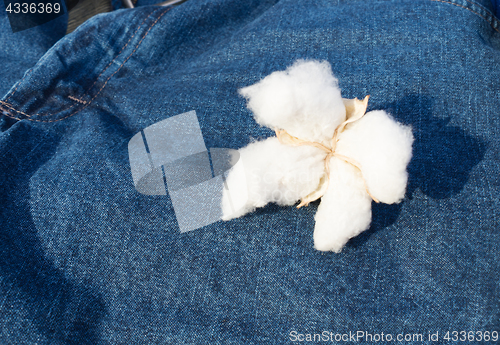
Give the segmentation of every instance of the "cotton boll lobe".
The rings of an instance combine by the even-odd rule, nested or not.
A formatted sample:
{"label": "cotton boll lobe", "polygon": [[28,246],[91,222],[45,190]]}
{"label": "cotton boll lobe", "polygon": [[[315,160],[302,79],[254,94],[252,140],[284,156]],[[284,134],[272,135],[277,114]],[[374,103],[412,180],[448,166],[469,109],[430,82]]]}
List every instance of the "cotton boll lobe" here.
{"label": "cotton boll lobe", "polygon": [[284,129],[293,136],[309,141],[328,143],[338,125],[345,120],[345,110],[337,80],[332,74],[330,64],[326,61],[322,62],[299,60],[286,70],[274,72],[259,82],[251,86],[240,89],[240,94],[247,98],[248,102],[247,107],[253,112],[257,122],[272,129]]}
{"label": "cotton boll lobe", "polygon": [[[295,147],[282,145],[275,136],[262,141],[253,143],[239,150],[240,158],[244,168],[244,174],[238,174],[236,170],[231,169],[225,181],[230,190],[224,190],[222,203],[223,213],[223,221],[239,217],[271,202],[275,202],[281,205],[292,205],[315,190],[324,174],[324,161],[326,154],[317,148],[306,146]],[[242,207],[236,210],[232,208],[233,199],[231,199],[233,195],[246,195],[247,200],[242,203]],[[246,187],[246,192],[240,189]]]}
{"label": "cotton boll lobe", "polygon": [[368,112],[363,118],[351,124],[339,137],[336,152],[355,160],[361,165],[362,175],[371,194],[381,202],[389,204],[400,202],[404,197],[408,177],[406,169],[412,155],[413,136],[410,127],[402,125],[393,120],[384,110]]}
{"label": "cotton boll lobe", "polygon": [[363,231],[369,228],[371,220],[371,199],[365,189],[363,181],[359,172],[355,167],[337,158],[330,159],[330,177],[328,189],[322,199],[315,216],[314,245],[317,250],[324,251],[331,251],[339,253],[350,238],[354,237]]}

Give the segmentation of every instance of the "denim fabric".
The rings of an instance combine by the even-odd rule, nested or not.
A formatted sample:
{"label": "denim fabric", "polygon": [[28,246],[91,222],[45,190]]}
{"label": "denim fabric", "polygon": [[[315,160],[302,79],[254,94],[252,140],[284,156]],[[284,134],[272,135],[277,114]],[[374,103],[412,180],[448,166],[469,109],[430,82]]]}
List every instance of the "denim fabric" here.
{"label": "denim fabric", "polygon": [[491,0],[493,7],[494,11],[493,12],[497,17],[500,12],[500,1],[498,0]]}
{"label": "denim fabric", "polygon": [[[60,37],[55,31],[50,38],[36,39],[37,46],[27,49],[22,32],[10,37],[8,52],[0,52],[3,64],[0,132],[0,344],[293,344],[295,334],[367,332],[373,334],[423,334],[423,340],[392,341],[399,344],[443,344],[446,331],[500,331],[500,68],[500,22],[494,15],[491,0],[406,0],[392,1],[340,0],[190,0],[174,9],[146,6],[98,15],[59,41],[34,64],[43,49]],[[237,220],[216,223],[181,234],[169,195],[142,195],[135,190],[127,150],[128,140],[146,127],[181,113],[196,111],[206,147],[237,149],[274,133],[257,125],[237,90],[288,66],[301,57],[330,61],[345,98],[370,96],[369,110],[386,109],[399,121],[412,126],[415,138],[406,198],[400,205],[373,205],[372,228],[351,240],[341,254],[314,251],[312,237],[317,203],[300,209],[270,205]],[[429,341],[428,334],[438,332],[439,342]],[[385,343],[367,340],[362,338],[358,343]]]}

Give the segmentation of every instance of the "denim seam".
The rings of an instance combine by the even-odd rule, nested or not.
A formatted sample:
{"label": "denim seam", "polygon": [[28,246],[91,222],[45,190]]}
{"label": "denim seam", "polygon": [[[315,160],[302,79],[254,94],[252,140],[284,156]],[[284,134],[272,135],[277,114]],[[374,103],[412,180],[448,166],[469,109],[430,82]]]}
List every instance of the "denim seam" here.
{"label": "denim seam", "polygon": [[82,104],[87,104],[88,102],[77,98],[70,95],[66,97],[68,97],[68,98],[78,102]]}
{"label": "denim seam", "polygon": [[[2,101],[0,101],[4,106],[10,108],[10,110],[8,109],[3,108],[5,107],[0,106],[0,109],[2,109],[2,111],[10,113],[10,111],[14,111],[25,115],[28,117],[32,116],[21,111],[17,110],[10,104],[6,102]],[[17,119],[20,120],[22,119]]]}
{"label": "denim seam", "polygon": [[[139,30],[142,26],[155,12],[156,11],[152,11],[140,24],[129,39],[118,53],[110,62],[99,74],[94,82],[83,94],[83,96],[84,96],[90,93],[90,92],[101,76],[112,64],[120,55],[134,37],[135,37]],[[75,103],[70,106],[60,111],[61,112],[66,111],[76,106],[78,106],[79,105]],[[67,97],[80,103],[82,104],[86,104],[89,102],[82,103],[82,101],[75,98],[71,98],[71,96]],[[32,115],[33,116],[48,116],[52,115],[51,113],[45,114],[37,114],[39,113]],[[84,108],[80,109],[81,110]]]}
{"label": "denim seam", "polygon": [[[138,31],[146,21],[149,18],[156,12],[154,10],[146,17],[136,29],[125,45],[122,48],[119,52],[111,61],[101,72],[97,77],[94,83],[85,91],[83,95],[88,94],[93,87],[99,79],[99,78],[107,69],[118,57],[122,52],[128,45],[133,38],[137,33]],[[13,105],[7,102],[16,92],[18,88],[33,69],[32,67],[25,75],[22,80],[21,80],[13,91],[4,101],[0,101],[3,105],[20,114],[22,114],[29,118],[29,117],[34,116],[48,116],[52,115],[51,113],[45,114],[41,114],[37,113],[32,115],[26,113],[15,109]],[[74,107],[79,104],[72,103],[72,105],[60,111],[66,111]],[[18,118],[11,114],[13,116],[9,116],[19,120],[23,120]],[[0,108],[4,111],[11,112],[3,108]],[[67,97],[73,100],[77,100],[69,96]]]}
{"label": "denim seam", "polygon": [[[154,11],[153,11],[144,19],[134,33],[129,39],[112,61],[107,65],[97,77],[93,84],[90,87],[84,94],[88,93],[94,86],[98,81],[100,77],[112,64],[128,45],[133,38],[137,33],[140,28],[146,21],[150,17],[156,12]],[[162,16],[163,16],[163,12],[162,15],[153,23],[150,28],[155,25],[158,20]]]}
{"label": "denim seam", "polygon": [[[40,122],[54,122],[63,120],[72,116],[78,112],[85,109],[100,93],[104,88],[109,80],[118,72],[129,59],[133,55],[149,32],[156,24],[163,15],[168,12],[171,8],[164,10],[161,14],[151,25],[133,50],[112,75],[108,77],[104,84],[92,98],[90,101],[85,101],[75,98],[70,95],[69,98],[83,105],[81,108],[70,114],[59,119],[45,121],[31,118],[33,116],[49,116],[54,114],[37,114],[31,115],[15,109],[13,105],[4,101],[0,101],[6,107],[10,108],[10,110],[0,107],[5,112],[6,110],[9,115],[3,114],[7,116],[19,120],[24,120],[21,118],[17,117],[11,113],[11,110],[26,116],[25,120]],[[141,27],[151,16],[158,11],[153,11],[144,19],[120,51],[107,66],[103,69],[94,82],[90,87],[83,95],[87,95],[92,89],[98,81],[100,77],[112,64],[120,55],[137,33]],[[66,111],[79,104],[76,103],[58,112]],[[19,87],[20,83],[14,91]],[[9,98],[13,95],[11,94]]]}
{"label": "denim seam", "polygon": [[[19,87],[23,82],[30,74],[34,69],[34,67],[33,67],[28,70],[27,71],[21,80],[16,86],[14,90],[9,94],[5,100],[6,101],[8,101],[16,92]],[[59,41],[55,43],[56,44],[49,49],[53,49],[60,44],[61,41],[59,39]],[[42,57],[43,59],[43,56]]]}
{"label": "denim seam", "polygon": [[498,18],[496,18],[495,14],[491,12],[486,8],[482,5],[474,0],[465,0],[468,2],[473,6],[477,6],[478,7],[484,12],[492,16],[493,18],[493,20],[498,20]]}
{"label": "denim seam", "polygon": [[[476,3],[469,0],[465,0],[471,5],[466,6],[459,4],[457,0],[451,0],[447,1],[443,0],[432,0],[430,1],[445,3],[449,4],[468,10],[473,13],[477,15],[489,23],[492,28],[496,31],[500,33],[500,21],[492,14],[484,8]],[[473,6],[477,7],[480,12],[472,8],[467,6]]]}
{"label": "denim seam", "polygon": [[[83,95],[88,94],[99,79],[99,78],[118,57],[128,45],[133,38],[137,33],[142,26],[146,21],[148,19],[156,12],[152,11],[141,23],[136,29],[125,45],[124,45],[120,51],[111,61],[101,72],[97,77],[94,83],[85,91]],[[31,68],[21,81],[16,87],[11,95],[4,101],[0,101],[3,104],[8,107],[12,110],[16,112],[24,115],[28,118],[32,116],[47,116],[54,115],[50,113],[46,114],[38,114],[30,115],[21,111],[16,110],[14,106],[6,101],[14,94],[19,86],[24,80],[28,75],[33,68]],[[79,104],[73,103],[72,105],[60,111],[61,112],[66,111],[74,107]],[[18,120],[23,120],[12,116],[10,116]]]}

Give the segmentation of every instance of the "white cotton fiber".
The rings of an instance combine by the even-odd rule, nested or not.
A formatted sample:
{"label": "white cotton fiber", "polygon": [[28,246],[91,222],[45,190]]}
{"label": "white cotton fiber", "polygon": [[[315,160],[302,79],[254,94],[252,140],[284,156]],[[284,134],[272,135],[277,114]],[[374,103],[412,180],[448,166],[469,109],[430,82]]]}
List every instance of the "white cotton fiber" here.
{"label": "white cotton fiber", "polygon": [[[244,174],[239,174],[231,170],[226,180],[227,185],[230,186],[230,190],[224,190],[223,203],[223,219],[227,220],[241,216],[271,202],[275,202],[281,205],[292,205],[315,190],[324,174],[324,161],[326,153],[316,148],[309,146],[294,147],[281,144],[275,136],[265,140],[249,144],[248,146],[239,150],[240,155],[239,159],[244,167]],[[246,201],[232,200],[234,194],[245,195]],[[248,190],[237,193],[233,192],[242,186]],[[241,208],[234,210],[233,204],[244,204]]]}
{"label": "white cotton fiber", "polygon": [[[300,60],[286,70],[273,73],[256,84],[239,90],[248,101],[248,108],[253,111],[256,121],[261,125],[280,130],[279,135],[282,141],[275,137],[251,144],[239,150],[241,165],[231,168],[226,181],[229,189],[223,192],[223,220],[236,218],[272,202],[282,205],[292,205],[302,199],[302,205],[322,197],[315,217],[314,244],[317,250],[340,252],[348,240],[369,228],[371,221],[371,208],[372,198],[388,204],[400,202],[404,196],[408,177],[406,169],[412,155],[413,136],[410,127],[399,124],[383,110],[365,113],[367,101],[351,100],[344,104],[335,78],[328,62],[308,61]],[[330,146],[335,130],[339,127],[337,144]],[[348,118],[352,122],[340,126]],[[326,162],[327,151],[331,159]],[[326,163],[330,169],[327,177]]]}
{"label": "white cotton fiber", "polygon": [[305,140],[323,143],[329,141],[332,137],[336,127],[345,120],[345,110],[337,80],[332,74],[330,64],[326,61],[321,62],[313,61],[299,60],[286,70],[273,73],[254,85],[241,89],[239,93],[248,99],[248,108],[254,113],[256,122],[272,129],[284,129],[291,135]]}
{"label": "white cotton fiber", "polygon": [[413,136],[410,127],[402,125],[393,120],[385,111],[378,110],[366,113],[361,119],[351,124],[339,137],[336,152],[355,160],[361,165],[362,175],[365,180],[371,194],[381,202],[389,204],[400,202],[406,192],[407,176],[406,168],[412,156],[412,150]]}
{"label": "white cotton fiber", "polygon": [[363,181],[357,169],[351,165],[337,158],[332,158],[330,162],[330,176],[329,185],[326,193],[322,198],[315,217],[314,245],[317,250],[324,251],[333,251],[338,253],[349,239],[357,235],[369,227],[371,220],[371,199],[365,189]]}

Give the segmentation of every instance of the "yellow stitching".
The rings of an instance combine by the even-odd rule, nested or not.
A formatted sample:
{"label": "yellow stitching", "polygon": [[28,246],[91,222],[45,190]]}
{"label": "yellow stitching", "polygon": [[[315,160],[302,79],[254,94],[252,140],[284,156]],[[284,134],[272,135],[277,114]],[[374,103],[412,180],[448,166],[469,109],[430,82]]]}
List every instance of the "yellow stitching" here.
{"label": "yellow stitching", "polygon": [[70,95],[68,96],[67,97],[73,100],[83,104],[87,104],[87,102],[80,99],[74,97]]}
{"label": "yellow stitching", "polygon": [[4,106],[5,106],[16,112],[20,113],[28,117],[32,116],[21,111],[15,109],[13,106],[6,102],[2,101],[0,101],[0,103],[4,104]]}
{"label": "yellow stitching", "polygon": [[107,83],[123,66],[128,60],[135,52],[138,48],[144,39],[148,34],[150,31],[162,17],[162,16],[168,12],[171,8],[169,8],[163,12],[153,23],[138,43],[135,48],[130,54],[122,63],[118,69],[110,76],[108,78],[104,84],[94,97],[84,106],[79,110],[77,110],[71,114],[68,115],[62,118],[53,120],[45,121],[41,120],[27,119],[27,120],[39,122],[43,122],[47,123],[60,121],[70,117],[74,115],[79,111],[83,110],[90,105],[93,100],[97,97],[107,84]]}
{"label": "yellow stitching", "polygon": [[[96,79],[92,85],[84,94],[84,96],[89,92],[96,83],[101,75],[105,72],[108,67],[115,61],[123,50],[124,50],[131,40],[136,35],[138,31],[148,18],[150,18],[157,11],[153,11],[145,18],[137,28],[133,34],[115,57],[101,72]],[[11,95],[8,96],[6,100],[0,102],[11,109],[28,117],[35,116],[48,116],[53,115],[52,113],[46,114],[42,114],[38,113],[31,115],[15,109],[12,104],[5,101],[9,100],[11,96],[13,96],[17,89],[24,80],[33,69],[32,67],[27,73],[21,81],[16,87]],[[66,117],[57,120],[47,121],[28,119],[26,120],[41,122],[53,122],[65,119]],[[64,109],[58,112],[63,112],[75,107],[76,104],[72,104],[72,105]],[[166,13],[170,8],[162,14],[158,19]],[[102,89],[101,88],[96,96],[99,94]],[[74,115],[78,110],[76,112],[71,114],[70,116]],[[89,103],[96,97],[94,96]],[[157,20],[152,24],[156,24]],[[116,73],[115,71],[112,76]],[[88,105],[87,102],[84,103]],[[135,50],[131,53],[135,52]],[[83,110],[83,108],[79,110]],[[21,119],[15,118],[19,120]]]}

